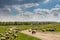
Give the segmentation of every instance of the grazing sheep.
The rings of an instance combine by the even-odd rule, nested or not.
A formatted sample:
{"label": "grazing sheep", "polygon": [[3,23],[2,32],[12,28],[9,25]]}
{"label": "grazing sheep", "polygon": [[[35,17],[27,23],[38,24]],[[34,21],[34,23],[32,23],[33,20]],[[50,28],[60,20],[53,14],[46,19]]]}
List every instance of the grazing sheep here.
{"label": "grazing sheep", "polygon": [[7,33],[6,34],[5,36],[9,36],[11,34]]}
{"label": "grazing sheep", "polygon": [[49,31],[55,31],[55,29],[49,29]]}
{"label": "grazing sheep", "polygon": [[35,34],[37,32],[34,30],[32,30],[32,34]]}
{"label": "grazing sheep", "polygon": [[14,28],[13,33],[17,33],[22,30],[19,29],[15,29]]}
{"label": "grazing sheep", "polygon": [[6,39],[9,39],[9,36],[5,36]]}
{"label": "grazing sheep", "polygon": [[30,32],[31,32],[31,30],[27,30]]}
{"label": "grazing sheep", "polygon": [[[17,33],[22,30],[19,29],[14,27],[15,28],[9,28],[5,35],[4,36],[1,32],[0,34],[1,36],[1,40],[9,40],[9,39],[12,40],[12,39],[15,40],[17,37],[16,33]],[[12,36],[11,39],[10,38],[10,34]]]}
{"label": "grazing sheep", "polygon": [[42,28],[42,32],[45,32],[47,30],[43,29]]}
{"label": "grazing sheep", "polygon": [[6,40],[6,38],[5,37],[1,37],[1,40]]}
{"label": "grazing sheep", "polygon": [[12,32],[10,31],[7,32],[10,34],[12,34]]}
{"label": "grazing sheep", "polygon": [[15,40],[17,37],[17,35],[15,34],[11,35],[14,37]]}
{"label": "grazing sheep", "polygon": [[16,34],[17,33],[19,32],[16,30],[11,31]]}
{"label": "grazing sheep", "polygon": [[17,28],[13,30],[21,31],[23,30]]}
{"label": "grazing sheep", "polygon": [[55,31],[55,29],[53,28],[49,28],[45,31]]}
{"label": "grazing sheep", "polygon": [[33,30],[29,29],[28,32],[31,32]]}
{"label": "grazing sheep", "polygon": [[1,37],[4,37],[5,35],[1,33],[0,32]]}
{"label": "grazing sheep", "polygon": [[8,31],[12,31],[14,29],[10,28],[9,27]]}
{"label": "grazing sheep", "polygon": [[8,40],[9,38],[9,36],[4,36],[6,37],[1,37],[1,40]]}
{"label": "grazing sheep", "polygon": [[16,30],[15,33],[18,33],[20,31]]}
{"label": "grazing sheep", "polygon": [[11,31],[15,29],[17,27],[12,27],[7,30],[10,31]]}

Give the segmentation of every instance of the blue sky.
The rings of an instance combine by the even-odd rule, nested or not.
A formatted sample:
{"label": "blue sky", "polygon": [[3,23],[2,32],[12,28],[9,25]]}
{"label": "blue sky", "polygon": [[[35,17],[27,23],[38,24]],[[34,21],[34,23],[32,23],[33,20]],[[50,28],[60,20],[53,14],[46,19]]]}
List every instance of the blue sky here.
{"label": "blue sky", "polygon": [[53,21],[60,22],[60,0],[0,0],[0,21]]}

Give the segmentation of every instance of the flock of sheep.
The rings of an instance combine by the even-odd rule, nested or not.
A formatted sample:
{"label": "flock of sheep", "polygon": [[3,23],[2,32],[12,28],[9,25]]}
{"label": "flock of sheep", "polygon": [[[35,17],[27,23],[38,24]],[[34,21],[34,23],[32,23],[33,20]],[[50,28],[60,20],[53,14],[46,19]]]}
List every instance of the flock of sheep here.
{"label": "flock of sheep", "polygon": [[10,40],[8,39],[13,40],[15,40],[17,38],[17,34],[20,30],[20,29],[13,27],[15,28],[9,28],[5,34],[5,35],[1,33],[0,34],[1,37],[0,40]]}
{"label": "flock of sheep", "polygon": [[[8,39],[12,40],[15,40],[17,38],[17,34],[20,30],[21,32],[21,30],[15,27],[11,27],[13,28],[9,28],[5,34],[5,35],[1,33],[0,34],[1,37],[0,40],[10,40]],[[28,31],[31,32],[33,34],[35,34],[37,29],[33,29],[35,28],[32,29]],[[56,31],[53,29],[49,29],[49,31]],[[42,32],[45,32],[45,30],[42,30]]]}
{"label": "flock of sheep", "polygon": [[[45,30],[47,29],[41,29],[42,32],[51,31],[49,32],[54,32],[56,30],[53,28],[48,28],[50,29]],[[33,28],[28,31],[31,32],[33,34],[34,34],[38,31],[37,30],[36,28]]]}

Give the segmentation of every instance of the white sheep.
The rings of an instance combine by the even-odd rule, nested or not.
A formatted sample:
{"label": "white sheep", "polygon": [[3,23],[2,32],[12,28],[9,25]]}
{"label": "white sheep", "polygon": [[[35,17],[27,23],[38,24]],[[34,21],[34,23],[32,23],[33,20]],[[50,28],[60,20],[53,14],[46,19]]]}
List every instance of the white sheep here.
{"label": "white sheep", "polygon": [[5,37],[1,37],[1,40],[6,40],[6,38]]}
{"label": "white sheep", "polygon": [[11,35],[14,37],[15,40],[17,37],[17,35],[15,34]]}
{"label": "white sheep", "polygon": [[1,37],[4,37],[5,35],[1,33],[0,32]]}

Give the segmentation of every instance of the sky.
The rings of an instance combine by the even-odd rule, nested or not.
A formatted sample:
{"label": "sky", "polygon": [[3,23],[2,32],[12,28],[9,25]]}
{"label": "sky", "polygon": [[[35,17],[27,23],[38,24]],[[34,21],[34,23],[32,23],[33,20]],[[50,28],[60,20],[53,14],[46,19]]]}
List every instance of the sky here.
{"label": "sky", "polygon": [[49,21],[60,22],[60,0],[0,0],[0,21]]}

